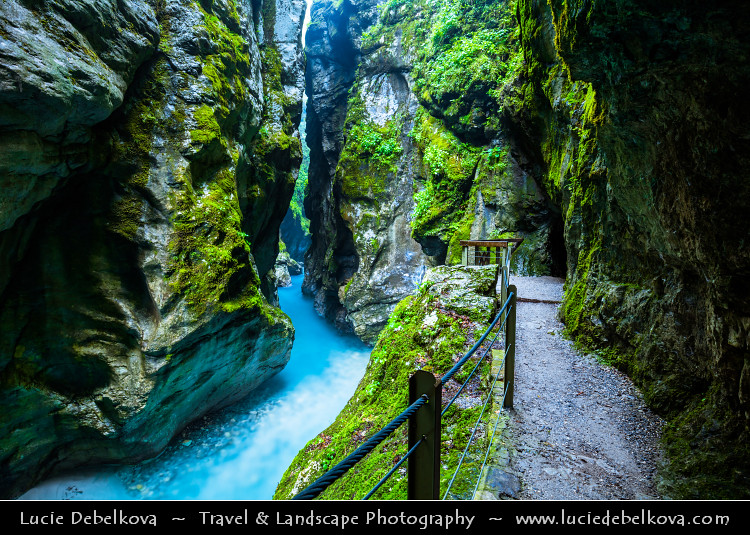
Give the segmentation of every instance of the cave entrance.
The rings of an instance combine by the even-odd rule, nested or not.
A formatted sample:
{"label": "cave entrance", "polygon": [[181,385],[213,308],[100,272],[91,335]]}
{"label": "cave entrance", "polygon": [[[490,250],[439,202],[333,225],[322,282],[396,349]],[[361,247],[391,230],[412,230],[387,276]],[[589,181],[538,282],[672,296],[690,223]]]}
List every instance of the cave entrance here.
{"label": "cave entrance", "polygon": [[564,235],[564,225],[561,213],[555,213],[551,222],[550,229],[548,247],[549,256],[551,260],[550,267],[550,273],[552,276],[565,278],[567,271],[567,252]]}

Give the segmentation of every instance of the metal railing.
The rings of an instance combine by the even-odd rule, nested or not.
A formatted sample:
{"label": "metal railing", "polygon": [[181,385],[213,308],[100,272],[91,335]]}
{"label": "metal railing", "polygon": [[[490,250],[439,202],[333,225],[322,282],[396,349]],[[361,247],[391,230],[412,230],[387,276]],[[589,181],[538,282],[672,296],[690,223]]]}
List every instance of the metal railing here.
{"label": "metal railing", "polygon": [[[348,456],[295,496],[293,500],[313,499],[343,475],[408,420],[408,451],[392,469],[362,498],[369,499],[392,474],[408,459],[407,472],[407,499],[440,499],[440,481],[441,424],[443,416],[467,385],[501,334],[504,334],[504,351],[503,360],[495,376],[486,401],[443,498],[447,497],[487,407],[501,373],[503,374],[503,390],[502,405],[504,409],[512,407],[515,366],[515,342],[517,289],[507,283],[507,272],[504,272],[501,288],[502,307],[482,336],[477,341],[453,367],[439,379],[430,372],[419,370],[409,378],[409,406],[388,424]],[[500,326],[485,349],[484,353],[458,391],[441,411],[443,387],[483,345],[497,325]],[[480,478],[489,454],[489,446],[478,474]],[[489,443],[491,447],[497,427],[496,423]]]}
{"label": "metal railing", "polygon": [[505,238],[507,239],[483,240],[461,240],[460,244],[462,248],[462,265],[472,265],[509,264],[510,258],[514,252],[518,249],[524,240],[523,238]]}

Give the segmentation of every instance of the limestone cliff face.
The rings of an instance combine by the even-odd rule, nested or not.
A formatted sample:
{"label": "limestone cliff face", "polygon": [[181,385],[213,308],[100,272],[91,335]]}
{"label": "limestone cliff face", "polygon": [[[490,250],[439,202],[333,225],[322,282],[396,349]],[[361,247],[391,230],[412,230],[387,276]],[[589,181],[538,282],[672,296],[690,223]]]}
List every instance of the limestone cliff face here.
{"label": "limestone cliff face", "polygon": [[301,0],[275,2],[222,0],[135,1],[6,0],[0,7],[0,304],[0,477],[3,497],[12,496],[53,472],[87,463],[137,460],[156,454],[175,433],[196,417],[244,395],[287,363],[294,334],[289,319],[274,306],[273,266],[278,250],[278,229],[287,209],[301,155],[297,130],[302,98],[301,24],[305,6]]}
{"label": "limestone cliff face", "polygon": [[563,316],[572,335],[630,373],[644,388],[649,402],[669,418],[665,442],[673,475],[665,474],[664,491],[677,496],[737,498],[750,496],[749,432],[750,414],[750,321],[748,313],[748,274],[750,270],[747,218],[750,195],[747,179],[749,150],[748,111],[741,96],[750,78],[748,63],[750,10],[742,3],[616,1],[606,3],[521,0],[518,4],[526,70],[507,94],[516,103],[508,109],[520,139],[537,150],[538,180],[560,205],[565,221],[568,274]]}
{"label": "limestone cliff face", "polygon": [[[502,126],[492,92],[500,89],[505,71],[492,66],[509,53],[503,36],[512,31],[512,15],[505,3],[472,8],[464,30],[448,29],[463,8],[455,1],[438,6],[427,2],[341,1],[316,3],[307,39],[309,112],[307,140],[312,149],[306,210],[311,220],[312,244],[306,260],[305,291],[314,294],[319,312],[335,320],[342,329],[350,328],[365,341],[373,343],[397,302],[416,288],[429,266],[460,262],[460,239],[520,236],[528,238],[525,255],[519,255],[519,273],[549,273],[562,265],[550,245],[554,234],[562,229],[554,206],[525,169],[525,157]],[[465,30],[469,40],[454,39]]]}
{"label": "limestone cliff face", "polygon": [[672,471],[664,475],[664,493],[687,497],[746,497],[750,491],[750,393],[747,226],[748,112],[741,96],[748,84],[749,9],[743,2],[539,0],[481,2],[357,1],[318,3],[308,41],[311,160],[309,210],[314,241],[307,258],[306,291],[315,294],[319,310],[371,341],[399,295],[409,294],[425,266],[456,262],[460,238],[525,236],[530,249],[519,257],[518,273],[566,273],[567,287],[562,313],[571,335],[629,373],[641,384],[652,406],[668,418],[666,445]]}

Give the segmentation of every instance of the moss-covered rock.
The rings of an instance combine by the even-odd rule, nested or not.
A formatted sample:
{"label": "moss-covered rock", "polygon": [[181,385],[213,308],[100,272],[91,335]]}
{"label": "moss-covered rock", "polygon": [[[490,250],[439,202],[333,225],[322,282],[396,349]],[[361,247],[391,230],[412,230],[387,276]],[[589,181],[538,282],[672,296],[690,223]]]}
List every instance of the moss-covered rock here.
{"label": "moss-covered rock", "polygon": [[[237,400],[284,367],[289,357],[294,332],[288,318],[274,305],[275,291],[266,283],[278,250],[278,229],[292,193],[299,151],[297,131],[302,93],[300,34],[304,2],[284,3],[281,23],[264,19],[260,4],[219,0],[57,2],[4,2],[0,10],[0,37],[10,59],[0,70],[0,150],[11,156],[2,175],[16,184],[0,193],[0,206],[14,204],[21,182],[29,201],[6,213],[0,229],[0,398],[4,409],[0,418],[0,495],[13,497],[46,476],[85,464],[142,460],[159,452],[179,430],[204,413]],[[21,131],[21,142],[7,143]]]}
{"label": "moss-covered rock", "polygon": [[745,252],[746,228],[734,222],[742,220],[750,199],[743,177],[748,166],[746,151],[735,143],[747,129],[746,111],[733,95],[746,85],[750,73],[745,62],[750,46],[744,31],[750,12],[732,1],[719,4],[627,1],[607,3],[521,0],[518,5],[525,69],[509,90],[513,107],[507,110],[524,145],[538,148],[538,180],[561,209],[568,263],[565,300],[561,309],[569,334],[581,344],[599,350],[638,381],[651,405],[668,418],[665,446],[671,465],[664,475],[664,492],[680,498],[746,497],[750,491],[750,465],[747,458],[748,408],[745,387],[748,370],[744,279],[749,265]]}
{"label": "moss-covered rock", "polygon": [[[748,496],[750,467],[746,454],[750,412],[748,344],[746,225],[741,224],[748,204],[747,111],[737,96],[748,83],[748,8],[735,0],[716,3],[627,0],[605,2],[553,0],[409,2],[391,0],[379,2],[338,2],[320,4],[323,16],[311,36],[311,87],[326,88],[315,96],[313,139],[322,154],[311,172],[313,205],[321,215],[311,226],[317,235],[308,262],[307,290],[316,294],[320,309],[344,325],[357,324],[356,314],[372,323],[377,315],[361,313],[377,300],[367,293],[391,280],[372,277],[374,263],[390,249],[384,236],[394,176],[412,186],[409,222],[413,237],[432,263],[457,262],[462,238],[522,236],[527,239],[515,259],[517,270],[535,274],[567,274],[563,315],[570,337],[602,354],[637,379],[650,403],[672,422],[666,444],[676,476],[664,475],[669,487],[681,497]],[[409,89],[360,114],[386,84],[373,82],[399,76]],[[410,125],[408,138],[401,140],[401,152],[387,149],[396,118]],[[405,116],[395,103],[414,99]],[[323,61],[335,50],[337,69]],[[373,116],[388,117],[391,123],[372,121]]]}
{"label": "moss-covered rock", "polygon": [[[467,352],[486,329],[497,310],[496,290],[498,271],[497,266],[476,267],[444,266],[429,271],[422,286],[412,295],[399,302],[379,336],[371,355],[365,374],[352,397],[332,425],[310,441],[298,454],[284,475],[274,495],[275,499],[289,499],[305,488],[386,425],[408,405],[408,380],[415,370],[423,369],[441,378]],[[492,353],[477,352],[444,387],[443,400],[444,406],[453,398],[474,367],[478,370],[443,417],[441,449],[441,496],[445,493],[478,418],[482,417],[468,454],[451,489],[452,497],[465,497],[464,492],[473,489],[477,475],[473,456],[480,452],[480,463],[491,433],[490,415],[495,416],[491,405],[482,413],[482,406],[489,393]],[[322,499],[361,499],[406,454],[407,434],[404,425],[320,495]],[[374,494],[375,499],[406,499],[405,466]]]}
{"label": "moss-covered rock", "polygon": [[315,295],[318,311],[372,344],[396,303],[418,285],[427,266],[460,263],[460,240],[515,236],[529,238],[524,247],[525,259],[514,266],[523,274],[560,274],[564,264],[560,249],[550,246],[560,227],[560,216],[526,168],[523,152],[501,126],[503,88],[514,80],[522,59],[512,3],[459,0],[437,2],[391,0],[380,2],[322,2],[313,8],[313,22],[308,39],[310,110],[309,143],[316,148],[311,158],[309,203],[313,238],[306,264],[305,290]]}

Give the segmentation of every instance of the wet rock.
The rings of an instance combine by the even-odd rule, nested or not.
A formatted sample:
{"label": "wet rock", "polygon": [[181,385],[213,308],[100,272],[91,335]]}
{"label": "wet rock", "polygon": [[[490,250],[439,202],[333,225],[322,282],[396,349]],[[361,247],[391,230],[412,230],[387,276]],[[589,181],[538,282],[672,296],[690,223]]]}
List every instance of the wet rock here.
{"label": "wet rock", "polygon": [[303,274],[301,265],[292,258],[287,250],[282,250],[277,257],[275,266],[274,268],[275,272],[274,276],[278,287],[287,287],[291,286],[291,276]]}
{"label": "wet rock", "polygon": [[[510,115],[527,142],[540,148],[540,181],[564,215],[563,235],[567,250],[567,289],[562,313],[568,330],[581,343],[600,350],[641,384],[652,407],[674,419],[667,439],[672,466],[685,480],[674,487],[687,498],[704,497],[736,498],[750,496],[750,466],[747,453],[750,407],[746,393],[748,338],[747,310],[748,228],[735,222],[744,219],[750,199],[747,183],[748,125],[747,110],[735,96],[750,80],[748,64],[734,59],[747,56],[750,46],[746,31],[750,12],[733,1],[714,4],[695,2],[672,6],[666,13],[647,1],[615,2],[608,7],[588,5],[579,11],[562,1],[541,2],[523,0],[518,4],[527,69],[520,81],[526,95],[537,95],[520,103]],[[625,17],[615,15],[626,3],[628,7]]]}
{"label": "wet rock", "polygon": [[483,490],[488,491],[498,498],[503,499],[516,499],[521,489],[521,483],[518,477],[513,474],[508,473],[496,468],[491,468],[488,472]]}
{"label": "wet rock", "polygon": [[289,358],[293,334],[290,320],[271,304],[275,295],[258,273],[268,273],[278,250],[278,227],[287,209],[300,152],[297,130],[302,96],[302,60],[299,38],[304,2],[279,2],[273,21],[270,9],[263,18],[249,3],[221,0],[209,2],[81,1],[40,2],[8,0],[0,8],[0,153],[0,371],[2,375],[0,429],[0,495],[13,497],[49,474],[90,463],[131,462],[155,455],[191,420],[240,398],[283,368]]}
{"label": "wet rock", "polygon": [[[418,370],[431,373],[437,378],[443,378],[473,345],[497,313],[496,287],[498,275],[498,265],[483,266],[439,266],[427,272],[424,284],[400,302],[390,316],[371,353],[367,369],[356,390],[334,422],[300,450],[284,474],[275,493],[275,499],[290,499],[385,426],[405,408],[402,401],[408,399],[409,377]],[[457,394],[453,405],[443,418],[442,463],[447,474],[455,471],[471,431],[466,421],[475,422],[484,400],[493,395],[489,381],[490,357],[485,362],[486,366],[478,366],[486,354],[478,351],[466,362],[465,367],[448,378],[441,397],[444,407]],[[328,499],[361,499],[383,475],[402,458],[406,436],[395,432],[366,457],[369,469],[353,469],[331,485],[321,497]],[[373,497],[379,499],[406,499],[406,476],[397,472]],[[461,493],[474,484],[472,470],[461,473]],[[490,434],[485,432],[474,444],[483,455]],[[479,369],[469,380],[470,369]],[[481,464],[481,459],[472,458],[472,463]],[[458,392],[464,380],[466,388]]]}
{"label": "wet rock", "polygon": [[[373,344],[397,302],[418,287],[426,270],[437,265],[460,263],[459,240],[519,233],[527,238],[514,260],[514,269],[524,273],[549,273],[554,260],[548,250],[556,216],[549,208],[547,200],[504,134],[500,134],[480,110],[486,104],[477,91],[444,92],[445,102],[435,103],[428,95],[440,91],[444,80],[426,80],[424,54],[437,54],[431,44],[425,49],[424,39],[439,23],[439,9],[411,2],[392,10],[370,0],[356,3],[321,2],[314,5],[307,43],[309,103],[308,143],[312,149],[309,178],[310,193],[304,206],[311,219],[312,243],[306,257],[305,292],[314,295],[318,312],[336,322],[341,329],[355,332],[362,340]],[[465,105],[465,101],[472,101],[459,119],[453,108]]]}

